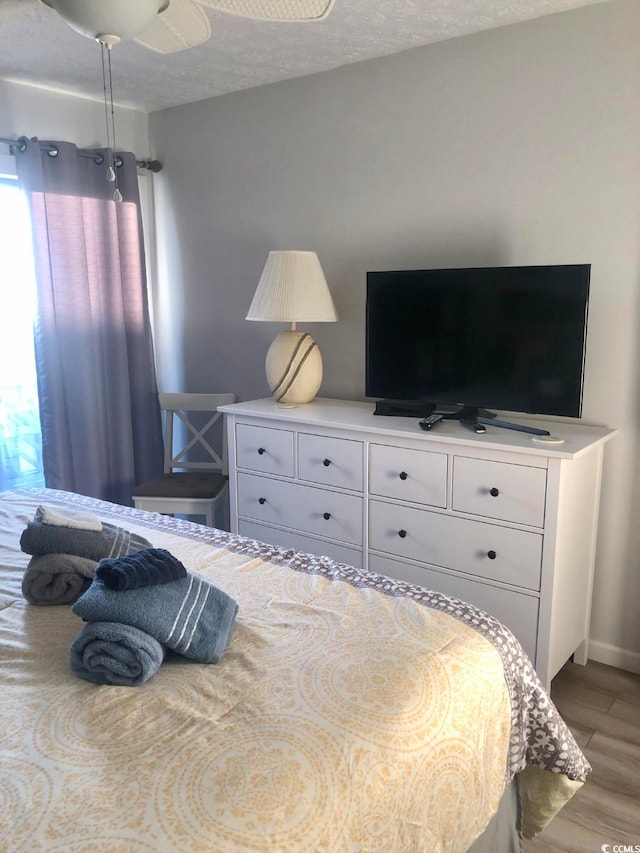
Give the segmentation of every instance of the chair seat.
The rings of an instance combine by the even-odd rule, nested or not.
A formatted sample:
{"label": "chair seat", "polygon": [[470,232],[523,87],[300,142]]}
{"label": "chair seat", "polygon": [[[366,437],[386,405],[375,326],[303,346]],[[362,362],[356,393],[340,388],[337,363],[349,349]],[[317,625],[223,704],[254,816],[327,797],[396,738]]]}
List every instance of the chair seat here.
{"label": "chair seat", "polygon": [[136,487],[133,491],[133,496],[139,498],[143,497],[166,498],[178,499],[182,498],[201,499],[212,499],[216,497],[227,482],[228,478],[220,473],[196,471],[192,472],[175,472],[165,474],[153,480]]}
{"label": "chair seat", "polygon": [[233,393],[159,393],[159,400],[164,422],[164,473],[151,481],[138,484],[132,494],[134,506],[141,510],[179,516],[204,516],[206,526],[215,527],[218,515],[222,515],[222,529],[229,529],[229,501],[226,426],[221,407],[236,401]]}

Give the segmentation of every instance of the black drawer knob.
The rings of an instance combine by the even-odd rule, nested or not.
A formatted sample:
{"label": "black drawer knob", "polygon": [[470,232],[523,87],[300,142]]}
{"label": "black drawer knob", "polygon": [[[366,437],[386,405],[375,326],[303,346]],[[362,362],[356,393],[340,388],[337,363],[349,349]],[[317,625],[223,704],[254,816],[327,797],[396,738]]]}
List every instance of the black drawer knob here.
{"label": "black drawer knob", "polygon": [[398,531],[398,535],[399,537],[404,539],[407,535],[407,531],[403,529],[402,529]]}
{"label": "black drawer knob", "polygon": [[322,463],[325,467],[329,467],[331,463],[331,462],[332,461],[327,458],[325,458]]}
{"label": "black drawer knob", "polygon": [[325,512],[323,513],[323,517],[325,520],[329,520],[331,517],[331,513],[327,512]]}
{"label": "black drawer knob", "polygon": [[259,455],[263,455],[266,451],[265,448],[261,447],[257,451]]}
{"label": "black drawer knob", "polygon": [[258,502],[260,505],[264,505],[266,502],[266,498],[262,497],[261,496],[258,500]]}
{"label": "black drawer knob", "polygon": [[495,487],[492,487],[489,492],[491,496],[496,497],[499,495],[499,489]]}
{"label": "black drawer knob", "polygon": [[404,481],[405,480],[407,479],[408,475],[405,471],[401,471],[399,474],[399,478]]}
{"label": "black drawer knob", "polygon": [[493,550],[489,550],[487,554],[487,557],[492,560],[495,560],[497,556],[496,552]]}

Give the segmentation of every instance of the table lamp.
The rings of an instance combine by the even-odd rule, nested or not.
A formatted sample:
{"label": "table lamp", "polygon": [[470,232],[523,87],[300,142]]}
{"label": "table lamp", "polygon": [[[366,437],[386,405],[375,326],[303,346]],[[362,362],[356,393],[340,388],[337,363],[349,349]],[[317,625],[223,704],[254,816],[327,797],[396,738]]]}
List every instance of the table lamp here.
{"label": "table lamp", "polygon": [[291,323],[291,329],[279,333],[267,351],[265,367],[268,385],[277,403],[282,406],[293,406],[311,401],[319,390],[322,379],[322,359],[317,344],[308,333],[297,330],[297,322],[332,322],[337,320],[337,314],[317,253],[310,251],[270,251],[247,315],[246,320],[281,322]]}

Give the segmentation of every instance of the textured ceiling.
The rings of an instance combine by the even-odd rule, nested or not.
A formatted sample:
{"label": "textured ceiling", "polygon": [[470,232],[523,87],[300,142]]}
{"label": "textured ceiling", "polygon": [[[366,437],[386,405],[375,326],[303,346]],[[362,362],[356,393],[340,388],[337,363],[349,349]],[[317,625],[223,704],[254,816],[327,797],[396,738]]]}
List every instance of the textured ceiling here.
{"label": "textured ceiling", "polygon": [[[280,24],[259,22],[208,11],[213,37],[204,45],[171,55],[160,55],[132,42],[115,47],[112,56],[116,102],[149,112],[297,76],[301,76],[427,44],[597,3],[607,0],[337,0],[327,20],[313,23]],[[0,79],[27,82],[99,99],[103,98],[100,51],[98,45],[73,31],[50,9],[35,0],[0,0]]]}

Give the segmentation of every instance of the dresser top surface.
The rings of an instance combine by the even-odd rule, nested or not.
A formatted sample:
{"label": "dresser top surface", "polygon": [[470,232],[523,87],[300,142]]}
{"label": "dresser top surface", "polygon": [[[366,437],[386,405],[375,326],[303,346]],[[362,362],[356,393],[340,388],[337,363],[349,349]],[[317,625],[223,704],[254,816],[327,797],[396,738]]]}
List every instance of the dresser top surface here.
{"label": "dresser top surface", "polygon": [[559,458],[572,458],[614,436],[616,431],[605,427],[559,421],[507,418],[510,422],[529,425],[549,430],[554,437],[564,439],[563,443],[555,444],[535,442],[531,434],[486,424],[486,433],[476,434],[458,421],[446,420],[439,423],[429,433],[420,429],[417,417],[374,416],[374,405],[370,403],[323,398],[315,398],[312,402],[294,407],[282,407],[272,397],[222,406],[220,411],[242,417],[258,417],[304,428],[351,430],[402,439],[419,439],[425,442],[425,447],[432,442],[449,443],[471,447],[503,450],[507,449],[539,456]]}

